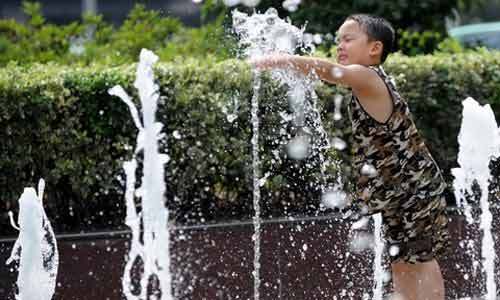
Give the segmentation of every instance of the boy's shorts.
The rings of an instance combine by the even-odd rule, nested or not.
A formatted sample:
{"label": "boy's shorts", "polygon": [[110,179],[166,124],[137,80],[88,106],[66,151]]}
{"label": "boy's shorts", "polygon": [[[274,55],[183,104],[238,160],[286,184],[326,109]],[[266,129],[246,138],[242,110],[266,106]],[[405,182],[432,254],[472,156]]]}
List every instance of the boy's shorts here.
{"label": "boy's shorts", "polygon": [[385,234],[391,262],[404,262],[409,263],[426,262],[438,257],[448,250],[450,242],[448,230],[448,218],[446,214],[446,201],[444,197],[440,195],[432,199],[421,199],[416,197],[408,199],[404,204],[404,209],[399,208],[383,210],[382,214]]}

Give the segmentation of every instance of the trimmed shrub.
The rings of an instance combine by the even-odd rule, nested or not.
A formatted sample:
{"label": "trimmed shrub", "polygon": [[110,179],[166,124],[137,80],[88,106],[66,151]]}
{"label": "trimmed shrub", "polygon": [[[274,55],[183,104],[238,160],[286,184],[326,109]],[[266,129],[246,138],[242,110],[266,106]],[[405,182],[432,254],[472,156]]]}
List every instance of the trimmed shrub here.
{"label": "trimmed shrub", "polygon": [[[135,65],[112,68],[98,65],[82,68],[35,64],[29,67],[12,65],[0,70],[0,144],[2,156],[0,160],[1,234],[11,234],[8,224],[7,211],[17,209],[17,200],[25,186],[34,185],[41,176],[47,180],[46,204],[49,216],[59,232],[122,227],[124,212],[122,163],[132,155],[136,132],[127,107],[118,99],[108,95],[106,90],[119,83],[132,93]],[[188,60],[180,64],[161,63],[156,69],[156,77],[160,88],[161,100],[158,117],[165,125],[166,138],[161,147],[172,157],[166,167],[167,197],[175,221],[180,223],[209,222],[237,219],[249,219],[253,215],[252,192],[250,101],[252,94],[252,78],[248,65],[234,59],[218,63],[207,61]],[[461,122],[462,100],[470,96],[482,103],[490,103],[496,113],[500,112],[500,52],[481,51],[460,54],[408,57],[396,55],[389,58],[385,68],[396,80],[402,94],[408,100],[416,122],[436,159],[445,171],[450,182],[449,169],[456,166],[457,136]],[[286,91],[265,75],[260,97],[262,177],[267,177],[262,186],[263,217],[328,213],[320,207],[321,186],[333,183],[338,172],[349,173],[348,150],[338,154],[332,150],[314,153],[304,161],[289,160],[285,153],[285,144],[299,131],[282,116],[288,112]],[[336,93],[347,94],[347,90],[324,84],[317,84],[318,109],[328,136],[339,136],[349,141],[349,120],[333,123],[333,97]],[[322,175],[319,157],[321,153],[330,161],[339,156],[345,159],[346,170],[339,170],[330,164]],[[320,116],[312,114],[306,122],[312,122]]]}
{"label": "trimmed shrub", "polygon": [[[0,133],[2,152],[0,184],[2,224],[8,224],[7,211],[16,208],[16,201],[25,186],[34,185],[41,176],[47,181],[46,206],[57,231],[89,230],[119,227],[124,221],[124,183],[122,163],[132,155],[136,132],[127,107],[119,99],[108,95],[106,90],[119,83],[131,92],[135,66],[78,68],[36,64],[30,67],[11,66],[0,71],[0,123],[5,130]],[[158,117],[165,125],[166,140],[162,141],[162,148],[172,158],[166,167],[167,197],[174,220],[184,223],[216,221],[251,218],[252,208],[251,126],[249,112],[252,83],[248,65],[237,61],[228,61],[218,64],[192,60],[181,65],[161,64],[155,71],[160,88],[161,100]],[[334,170],[328,168],[325,177],[320,173],[319,156],[333,157],[333,151],[313,152],[307,160],[297,161],[287,158],[284,145],[298,130],[282,119],[280,112],[287,113],[287,98],[284,90],[264,76],[262,90],[260,151],[262,163],[262,177],[268,177],[262,184],[263,213],[265,217],[317,212],[321,195],[321,184],[332,183],[334,179]],[[306,122],[311,123],[320,118],[310,114]],[[9,226],[2,226],[3,233],[9,233]]]}

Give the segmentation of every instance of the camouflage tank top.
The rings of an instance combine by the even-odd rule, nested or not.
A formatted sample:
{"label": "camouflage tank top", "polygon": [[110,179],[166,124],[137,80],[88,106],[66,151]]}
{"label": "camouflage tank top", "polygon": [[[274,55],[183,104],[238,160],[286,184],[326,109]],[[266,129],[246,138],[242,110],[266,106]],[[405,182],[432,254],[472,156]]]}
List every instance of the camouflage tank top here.
{"label": "camouflage tank top", "polygon": [[[393,103],[393,112],[386,122],[382,123],[374,119],[364,110],[356,96],[353,93],[349,107],[349,114],[352,122],[353,150],[354,157],[353,162],[354,171],[357,176],[356,197],[366,205],[369,215],[389,209],[407,209],[417,201],[429,200],[443,193],[446,185],[439,168],[432,157],[417,129],[413,120],[407,103],[400,95],[396,89],[394,80],[385,73],[381,66],[371,67],[382,79],[387,87]],[[376,172],[366,172],[366,170],[373,170]]]}

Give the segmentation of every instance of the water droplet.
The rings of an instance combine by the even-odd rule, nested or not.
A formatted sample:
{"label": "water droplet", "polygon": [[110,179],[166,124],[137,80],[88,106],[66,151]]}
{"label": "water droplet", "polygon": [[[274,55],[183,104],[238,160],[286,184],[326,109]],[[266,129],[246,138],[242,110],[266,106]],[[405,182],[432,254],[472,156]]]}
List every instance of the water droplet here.
{"label": "water droplet", "polygon": [[333,67],[332,70],[332,74],[334,77],[335,78],[339,79],[339,78],[343,77],[344,74],[342,69],[338,67]]}
{"label": "water droplet", "polygon": [[321,34],[314,34],[313,39],[314,43],[319,45],[320,44],[323,42],[323,39]]}
{"label": "water droplet", "polygon": [[392,277],[390,272],[386,270],[384,270],[381,275],[381,278],[383,282],[386,282],[384,283],[390,282],[391,278]]}
{"label": "water droplet", "polygon": [[276,9],[272,7],[271,7],[267,9],[265,13],[265,14],[269,15],[278,16],[278,12],[277,9]]}
{"label": "water droplet", "polygon": [[362,175],[370,177],[370,178],[373,177],[377,176],[378,173],[374,166],[370,164],[364,164],[361,169],[361,171],[360,171]]}
{"label": "water droplet", "polygon": [[307,157],[309,153],[309,139],[307,136],[301,135],[303,136],[298,136],[289,142],[286,148],[288,156],[293,159],[299,160],[303,159]]}
{"label": "water droplet", "polygon": [[181,135],[178,130],[174,130],[172,134],[175,139],[180,139],[181,137]]}
{"label": "water droplet", "polygon": [[298,8],[298,6],[301,2],[301,0],[284,0],[282,4],[283,8],[290,12],[295,12]]}
{"label": "water droplet", "polygon": [[337,95],[339,94],[335,95],[334,100],[335,109],[334,110],[334,120],[337,121],[341,119],[342,119],[342,117],[341,112],[340,112],[343,99],[342,95]]}
{"label": "water droplet", "polygon": [[392,245],[391,247],[390,245],[389,252],[390,256],[394,256],[393,257],[398,255],[400,250],[398,246],[394,245]]}
{"label": "water droplet", "polygon": [[346,149],[347,145],[345,141],[337,137],[333,137],[331,142],[333,146],[336,150],[342,151],[342,150]]}
{"label": "water droplet", "polygon": [[342,116],[339,111],[335,111],[337,112],[334,112],[334,117],[333,117],[335,121],[338,121],[342,119]]}

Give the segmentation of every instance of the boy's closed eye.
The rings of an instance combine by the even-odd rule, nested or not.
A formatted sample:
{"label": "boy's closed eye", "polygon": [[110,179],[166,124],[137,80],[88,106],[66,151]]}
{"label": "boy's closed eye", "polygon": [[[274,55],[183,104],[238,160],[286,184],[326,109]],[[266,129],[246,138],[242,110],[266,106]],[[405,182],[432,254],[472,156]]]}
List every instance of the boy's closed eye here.
{"label": "boy's closed eye", "polygon": [[345,35],[343,36],[337,36],[335,39],[335,41],[337,45],[341,43],[342,42],[349,42],[354,40],[359,36],[353,35]]}

